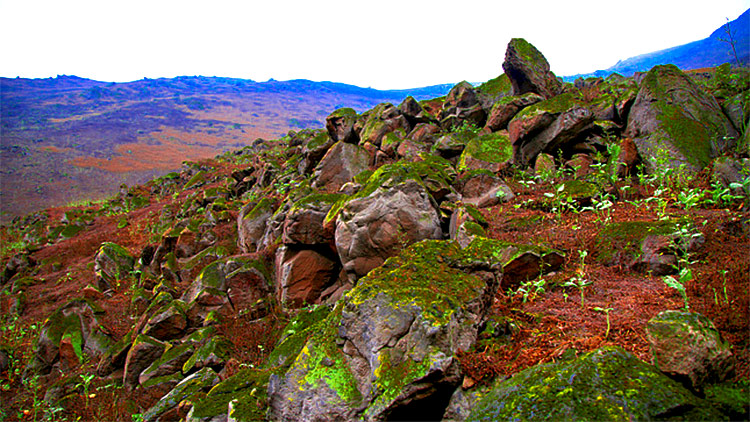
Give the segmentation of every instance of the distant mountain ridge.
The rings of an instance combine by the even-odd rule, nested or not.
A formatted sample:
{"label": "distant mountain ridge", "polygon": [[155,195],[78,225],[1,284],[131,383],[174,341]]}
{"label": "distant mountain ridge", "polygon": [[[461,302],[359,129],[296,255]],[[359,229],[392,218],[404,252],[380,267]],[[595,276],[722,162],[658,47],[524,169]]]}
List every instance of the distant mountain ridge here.
{"label": "distant mountain ridge", "polygon": [[[684,70],[690,70],[718,66],[727,62],[735,66],[738,60],[741,65],[747,66],[750,61],[750,8],[736,19],[718,28],[707,38],[679,46],[640,55],[619,61],[613,66],[605,70],[599,70],[594,72],[563,77],[564,81],[572,81],[580,77],[606,77],[613,73],[617,73],[626,76],[631,76],[636,72],[647,71],[656,65],[667,64],[673,64]],[[731,31],[736,51],[736,58],[728,39],[727,28]]]}
{"label": "distant mountain ridge", "polygon": [[351,107],[360,113],[382,102],[399,103],[409,95],[419,100],[444,96],[454,84],[449,84],[401,90],[378,90],[339,83],[302,80],[256,82],[251,80],[220,77],[184,76],[173,78],[145,79],[124,83],[102,82],[75,76],[63,75],[46,79],[0,78],[0,220],[73,201],[111,196],[122,183],[133,185],[181,167],[182,161],[212,157],[224,151],[241,148],[259,138],[271,139],[283,136],[290,130],[324,127],[326,116],[337,108]]}

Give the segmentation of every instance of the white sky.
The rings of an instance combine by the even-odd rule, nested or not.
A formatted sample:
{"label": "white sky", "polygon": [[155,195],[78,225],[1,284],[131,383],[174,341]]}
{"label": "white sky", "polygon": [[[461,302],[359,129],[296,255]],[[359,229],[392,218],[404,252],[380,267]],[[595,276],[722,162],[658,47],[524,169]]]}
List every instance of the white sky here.
{"label": "white sky", "polygon": [[500,74],[508,40],[520,36],[535,45],[547,58],[555,74],[562,76],[608,68],[621,59],[702,39],[727,21],[733,20],[750,7],[750,0],[622,0],[533,0],[529,1],[433,0],[247,0],[177,0],[0,0],[0,76],[38,78],[67,74],[104,81],[125,82],[139,79],[191,75],[236,77],[260,81],[297,79],[326,80],[382,89],[410,88],[466,80],[481,83]]}

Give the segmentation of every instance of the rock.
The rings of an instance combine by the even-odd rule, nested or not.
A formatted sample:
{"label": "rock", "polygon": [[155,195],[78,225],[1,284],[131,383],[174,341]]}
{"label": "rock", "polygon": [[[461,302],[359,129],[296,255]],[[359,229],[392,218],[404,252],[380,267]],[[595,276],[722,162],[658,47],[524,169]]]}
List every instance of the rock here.
{"label": "rock", "polygon": [[143,415],[144,422],[150,422],[157,421],[165,413],[176,408],[183,400],[189,400],[198,393],[208,390],[219,382],[218,376],[211,368],[205,368],[184,379],[147,411]]}
{"label": "rock", "polygon": [[320,303],[321,292],[336,281],[339,273],[339,266],[338,262],[312,249],[301,249],[290,246],[282,246],[276,252],[276,290],[279,301],[288,308],[298,308],[310,304]]}
{"label": "rock", "polygon": [[498,204],[512,200],[515,196],[511,190],[502,179],[486,172],[476,172],[464,177],[459,180],[461,194],[463,203],[474,205],[479,208],[484,208],[491,207]]}
{"label": "rock", "polygon": [[364,120],[360,134],[360,144],[370,143],[376,147],[380,147],[384,136],[389,133],[399,131],[403,136],[411,130],[407,118],[400,114],[399,109],[388,103],[381,103],[363,115]]}
{"label": "rock", "polygon": [[542,152],[549,153],[554,155],[558,149],[582,137],[583,133],[593,126],[594,116],[574,93],[566,93],[535,104],[523,110],[515,116],[508,125],[509,135],[513,144],[515,163],[525,165],[531,165],[535,160],[537,155]]}
{"label": "rock", "polygon": [[499,172],[508,167],[513,155],[513,149],[507,131],[498,131],[500,132],[482,135],[472,138],[467,142],[458,161],[457,168],[458,171],[472,170],[487,170],[495,173]]}
{"label": "rock", "polygon": [[[713,172],[713,178],[721,183],[724,187],[729,187],[733,184],[742,185],[745,179],[750,173],[750,159],[746,158],[742,160],[724,156],[718,158],[714,161]],[[732,189],[734,195],[743,195],[750,196],[750,186],[744,190],[740,187]]]}
{"label": "rock", "polygon": [[192,354],[182,367],[182,373],[188,374],[194,371],[209,367],[216,369],[223,367],[225,363],[230,357],[230,351],[236,347],[231,342],[221,335],[212,336]]}
{"label": "rock", "polygon": [[64,342],[66,364],[76,365],[84,360],[84,353],[93,357],[97,357],[105,353],[111,342],[111,338],[103,330],[96,315],[103,312],[99,307],[84,299],[74,299],[56,310],[47,319],[40,333],[34,349],[35,358],[41,363],[42,369],[48,369],[60,359],[60,349]]}
{"label": "rock", "polygon": [[669,310],[663,312],[648,321],[647,330],[653,363],[661,371],[695,391],[702,391],[706,384],[722,382],[734,376],[734,362],[730,344],[723,340],[719,332],[711,321],[701,314]]}
{"label": "rock", "polygon": [[406,97],[398,107],[399,112],[407,119],[411,127],[415,127],[418,124],[423,124],[433,120],[418,102],[411,96]]}
{"label": "rock", "polygon": [[148,381],[152,379],[162,377],[173,374],[182,374],[182,367],[195,352],[195,345],[188,343],[175,345],[166,350],[162,355],[149,366],[140,373],[138,380],[140,385],[148,385]]}
{"label": "rock", "polygon": [[353,181],[354,176],[368,169],[370,160],[370,156],[364,148],[357,145],[342,142],[338,142],[328,151],[315,169],[313,187],[323,189],[329,192],[334,192],[341,188],[345,183]]}
{"label": "rock", "polygon": [[354,127],[359,117],[355,110],[350,108],[343,108],[335,111],[326,118],[326,129],[331,139],[335,142],[342,142],[356,144],[359,142],[359,136]]}
{"label": "rock", "polygon": [[340,194],[312,194],[297,201],[287,213],[283,226],[282,243],[289,245],[328,245],[333,243],[335,228],[332,224],[328,225],[323,223],[334,202],[341,199],[346,195]]}
{"label": "rock", "polygon": [[136,337],[128,351],[123,374],[123,385],[127,388],[132,389],[138,386],[139,378],[143,370],[147,368],[163,354],[166,348],[167,344],[148,336],[141,334]]}
{"label": "rock", "polygon": [[361,280],[323,321],[321,329],[313,333],[287,372],[278,377],[272,376],[269,386],[270,418],[274,420],[378,420],[439,419],[444,409],[437,405],[461,382],[456,354],[471,347],[494,294],[500,274],[497,268],[463,253],[455,243],[440,241],[424,241],[413,245]]}
{"label": "rock", "polygon": [[522,38],[514,38],[509,43],[506,50],[505,60],[502,66],[505,73],[510,79],[513,89],[513,95],[520,95],[532,92],[538,94],[547,99],[558,95],[562,90],[562,84],[550,70],[549,64],[544,56],[532,45]]}
{"label": "rock", "polygon": [[259,249],[260,243],[266,229],[267,220],[274,214],[274,204],[269,198],[263,198],[257,204],[252,202],[245,205],[241,210],[237,218],[238,236],[238,246],[243,253],[250,253],[255,252]]}
{"label": "rock", "polygon": [[460,126],[464,123],[480,127],[484,126],[486,118],[486,114],[480,103],[473,87],[470,83],[463,81],[452,88],[449,92],[443,105],[441,113],[441,126],[446,130],[450,130]]}
{"label": "rock", "polygon": [[535,160],[534,169],[535,174],[542,176],[542,178],[547,179],[551,177],[556,173],[557,169],[554,158],[549,154],[544,153],[540,153]]}
{"label": "rock", "polygon": [[185,314],[186,304],[180,300],[173,300],[156,311],[148,320],[142,332],[147,335],[162,341],[180,338],[187,328],[187,319]]}
{"label": "rock", "polygon": [[352,200],[343,209],[338,218],[335,235],[336,246],[342,265],[352,283],[367,274],[371,270],[379,266],[389,257],[394,255],[402,248],[423,239],[438,239],[442,237],[439,218],[436,210],[426,189],[420,184],[412,180],[408,180],[403,183],[390,188],[380,188],[367,197]]}
{"label": "rock", "polygon": [[334,145],[336,141],[330,137],[329,133],[323,130],[317,130],[313,131],[305,129],[296,134],[294,139],[299,141],[301,146],[300,153],[302,157],[297,167],[299,174],[305,175],[313,172],[316,166],[330,148]]}
{"label": "rock", "polygon": [[269,371],[252,368],[245,368],[229,378],[215,385],[204,397],[191,401],[193,405],[186,418],[187,422],[220,421],[225,420],[239,422],[268,420],[266,415],[267,403],[267,392]]}
{"label": "rock", "polygon": [[676,267],[672,265],[677,263],[676,253],[680,251],[687,252],[695,252],[705,240],[699,232],[689,232],[689,238],[684,239],[679,235],[681,226],[685,222],[665,220],[656,222],[644,221],[636,221],[613,223],[606,224],[594,239],[594,258],[605,265],[625,267],[640,272],[651,272],[656,275],[664,275],[676,272]]}
{"label": "rock", "polygon": [[94,268],[98,281],[100,290],[103,291],[111,289],[116,286],[119,281],[124,279],[129,276],[134,267],[135,259],[126,249],[116,244],[109,242],[104,242],[98,250],[94,260],[95,264]]}
{"label": "rock", "polygon": [[449,235],[451,240],[455,240],[462,248],[466,247],[478,236],[486,237],[486,233],[485,229],[488,225],[487,221],[478,209],[469,204],[464,204],[457,209],[452,213],[449,225]]}
{"label": "rock", "polygon": [[499,130],[506,129],[508,124],[517,113],[523,109],[536,103],[545,100],[541,95],[531,92],[518,96],[507,96],[494,103],[487,119],[485,127],[494,132]]}
{"label": "rock", "polygon": [[559,269],[565,261],[565,253],[540,245],[521,244],[508,242],[476,236],[464,250],[468,255],[481,256],[489,255],[503,268],[503,279],[500,287],[502,291],[517,287],[521,281],[532,280],[545,273]]}
{"label": "rock", "polygon": [[575,360],[541,364],[529,368],[498,384],[476,402],[466,421],[500,420],[657,420],[666,417],[688,420],[722,420],[724,416],[703,400],[693,395],[681,385],[660,373],[656,369],[617,347],[605,347],[588,353]]}
{"label": "rock", "polygon": [[35,259],[27,253],[20,253],[13,256],[7,263],[0,276],[0,287],[6,284],[14,276],[36,265]]}
{"label": "rock", "polygon": [[651,171],[663,171],[667,168],[678,169],[683,165],[686,171],[697,172],[709,164],[712,159],[735,145],[738,134],[714,98],[697,85],[674,65],[654,66],[640,83],[640,90],[628,116],[626,136],[631,137],[636,145],[641,156],[649,163]]}
{"label": "rock", "polygon": [[99,377],[104,377],[109,375],[118,369],[124,368],[128,351],[129,351],[133,341],[134,331],[131,329],[126,335],[115,343],[109,346],[100,359],[96,372]]}

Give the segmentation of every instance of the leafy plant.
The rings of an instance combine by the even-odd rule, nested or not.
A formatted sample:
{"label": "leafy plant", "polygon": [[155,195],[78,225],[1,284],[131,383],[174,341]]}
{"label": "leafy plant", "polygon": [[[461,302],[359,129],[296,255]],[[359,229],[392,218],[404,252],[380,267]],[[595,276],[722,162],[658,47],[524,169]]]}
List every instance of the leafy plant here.
{"label": "leafy plant", "polygon": [[686,283],[693,279],[692,271],[688,268],[682,268],[679,273],[679,280],[671,276],[664,276],[663,280],[668,286],[677,290],[681,295],[683,299],[684,303],[684,307],[685,311],[689,311],[688,297],[687,296],[685,287]]}
{"label": "leafy plant", "polygon": [[585,259],[588,253],[584,250],[579,250],[580,265],[576,272],[576,275],[572,277],[563,284],[563,287],[574,287],[579,289],[581,301],[581,308],[585,307],[585,301],[584,290],[586,286],[593,284],[593,281],[587,280],[585,277]]}

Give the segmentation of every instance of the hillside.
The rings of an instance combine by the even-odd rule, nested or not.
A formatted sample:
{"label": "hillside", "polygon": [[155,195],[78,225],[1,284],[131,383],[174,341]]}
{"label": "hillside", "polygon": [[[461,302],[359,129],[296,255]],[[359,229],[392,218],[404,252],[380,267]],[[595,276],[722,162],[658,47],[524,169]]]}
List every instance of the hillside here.
{"label": "hillside", "polygon": [[[321,127],[299,130],[196,161],[93,204],[49,208],[0,227],[0,420],[165,421],[290,421],[683,420],[750,420],[750,102],[750,72],[725,65],[693,74],[671,65],[656,66],[635,79],[616,75],[563,84],[551,70],[543,54],[523,39],[512,39],[507,46],[500,76],[475,87],[463,81],[438,98],[381,103],[365,111],[342,107],[327,114]],[[71,84],[97,87],[77,79]]]}
{"label": "hillside", "polygon": [[[724,63],[739,64],[746,66],[750,63],[750,8],[742,14],[742,15],[712,32],[707,38],[679,46],[644,54],[618,61],[615,65],[607,69],[585,74],[571,76],[564,79],[571,81],[579,77],[606,77],[613,73],[617,73],[626,76],[631,76],[636,72],[645,72],[657,65],[668,64],[673,64],[684,70],[690,70],[715,67]],[[730,31],[734,44],[734,51],[729,35],[727,31]]]}
{"label": "hillside", "polygon": [[285,135],[290,130],[320,127],[329,113],[336,108],[351,107],[361,112],[383,101],[399,102],[409,94],[421,99],[444,95],[451,86],[438,86],[397,91],[382,91],[329,82],[313,82],[304,80],[256,82],[242,79],[196,77],[144,80],[127,83],[106,83],[70,76],[60,76],[56,78],[34,80],[0,78],[0,163],[0,221],[6,222],[15,217],[48,207],[84,200],[105,198],[116,192],[121,184],[133,185],[180,168],[182,161],[212,157],[222,152],[243,147],[259,138],[270,139]]}

